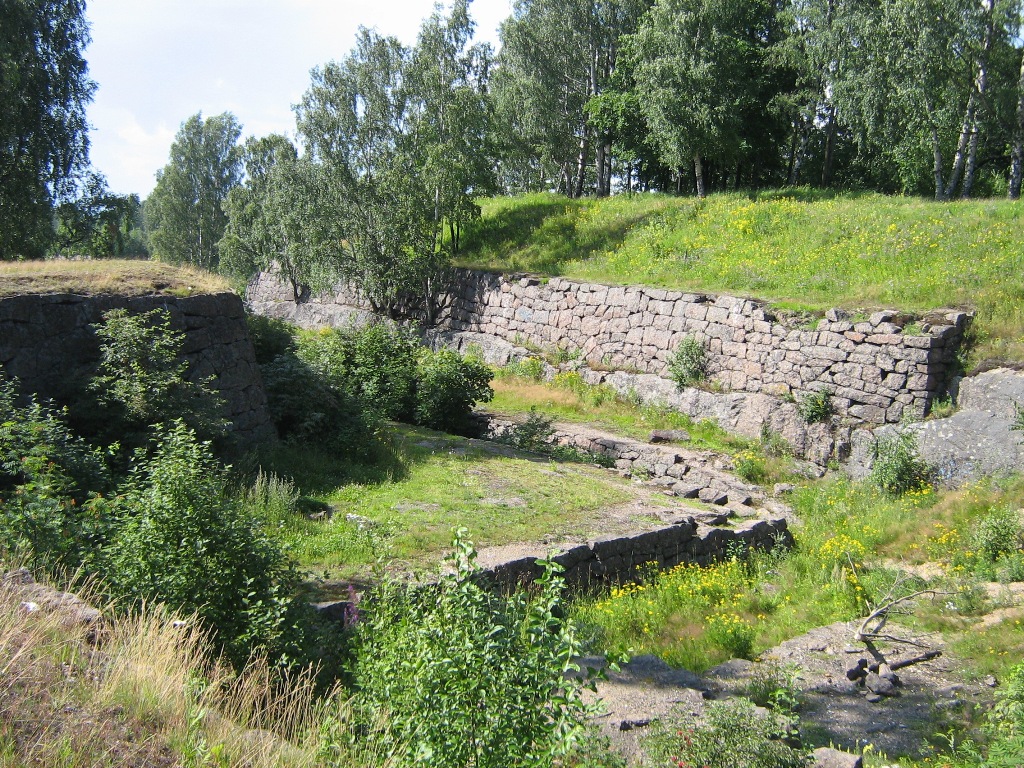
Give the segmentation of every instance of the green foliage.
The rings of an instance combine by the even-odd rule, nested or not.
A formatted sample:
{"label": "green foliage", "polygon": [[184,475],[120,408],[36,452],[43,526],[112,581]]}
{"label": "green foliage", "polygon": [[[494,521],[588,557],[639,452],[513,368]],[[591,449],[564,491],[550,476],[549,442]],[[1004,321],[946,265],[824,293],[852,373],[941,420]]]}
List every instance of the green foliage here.
{"label": "green foliage", "polygon": [[494,394],[489,384],[494,374],[485,364],[476,360],[463,358],[451,350],[443,349],[436,352],[425,350],[420,355],[417,366],[417,376],[415,418],[417,423],[429,427],[458,434],[469,430],[468,417],[474,405],[479,402],[489,402]]}
{"label": "green foliage", "polygon": [[109,508],[105,501],[92,494],[108,491],[112,483],[102,453],[71,433],[66,422],[66,411],[54,411],[40,405],[33,399],[19,407],[14,383],[0,377],[0,532],[0,550],[19,553],[34,563],[47,567],[77,568],[93,558],[95,545],[107,534],[109,523]]}
{"label": "green foliage", "polygon": [[[586,682],[574,660],[583,652],[573,623],[561,618],[563,582],[549,561],[533,593],[501,595],[480,583],[473,549],[460,530],[455,539],[454,572],[442,576],[436,585],[414,585],[385,580],[361,606],[355,678],[368,726],[380,729],[379,738],[402,765],[489,766],[552,766],[575,745],[593,711],[580,697]],[[384,721],[375,723],[370,713],[387,710]]]}
{"label": "green foliage", "polygon": [[686,766],[705,766],[709,768],[731,768],[738,765],[747,768],[803,768],[809,761],[804,751],[791,746],[786,740],[791,736],[792,726],[788,720],[773,714],[758,713],[753,704],[742,699],[732,699],[720,702],[710,702],[705,708],[703,717],[698,719],[687,713],[675,712],[668,717],[653,724],[651,732],[642,742],[646,757],[644,765],[669,767]]}
{"label": "green foliage", "polygon": [[831,400],[832,392],[828,389],[822,389],[805,394],[797,403],[798,412],[803,421],[809,424],[824,422],[829,420],[834,412]]}
{"label": "green foliage", "polygon": [[734,456],[734,467],[737,474],[749,483],[764,484],[772,477],[766,459],[762,456],[752,451],[742,451]]}
{"label": "green foliage", "polygon": [[680,389],[701,384],[706,381],[708,374],[708,357],[704,343],[699,339],[693,336],[686,336],[681,341],[668,361],[668,370],[670,378],[675,382]]}
{"label": "green foliage", "polygon": [[1014,403],[1015,416],[1011,426],[1011,430],[1016,431],[1024,431],[1024,407],[1017,403]]}
{"label": "green foliage", "polygon": [[2,8],[0,39],[0,151],[0,261],[18,258],[41,258],[54,237],[53,214],[54,203],[66,199],[88,164],[88,122],[85,111],[96,85],[89,79],[84,50],[90,38],[84,0],[58,0],[50,2],[5,2]]}
{"label": "green foliage", "polygon": [[161,602],[187,615],[193,611],[208,625],[235,664],[245,663],[252,651],[260,647],[278,657],[283,651],[283,638],[297,576],[279,544],[265,532],[259,521],[228,495],[226,471],[216,461],[208,443],[201,443],[181,421],[155,430],[156,447],[151,458],[139,454],[116,506],[116,531],[104,551],[104,576],[114,594],[136,605],[149,601]]}
{"label": "green foliage", "polygon": [[373,436],[378,426],[372,414],[364,413],[357,402],[345,392],[332,386],[321,373],[294,354],[282,354],[260,368],[267,397],[270,415],[281,438],[294,443],[320,445],[339,455],[353,457],[366,457],[373,447]]}
{"label": "green foliage", "polygon": [[539,412],[535,408],[531,408],[526,420],[521,423],[513,425],[511,429],[503,436],[503,440],[517,448],[535,452],[540,452],[549,447],[549,442],[554,433],[551,418]]}
{"label": "green foliage", "polygon": [[285,321],[254,313],[246,313],[246,319],[249,336],[253,343],[257,364],[261,365],[271,362],[276,357],[289,353],[294,353],[296,346],[296,338],[297,328]]}
{"label": "green foliage", "polygon": [[992,581],[1011,582],[1024,580],[1024,522],[1015,507],[992,507],[973,521],[964,540],[960,541],[954,530],[939,537],[946,546],[941,548],[953,551],[939,554],[947,554],[954,569],[976,578]]}
{"label": "green foliage", "polygon": [[171,146],[169,162],[157,175],[157,182],[144,207],[145,224],[153,254],[163,260],[178,264],[189,264],[215,271],[219,261],[218,243],[223,237],[227,223],[227,215],[223,208],[228,192],[240,182],[242,173],[242,150],[237,144],[242,128],[232,113],[226,112],[204,120],[200,112],[183,122]]}
{"label": "green foliage", "polygon": [[888,432],[876,438],[871,448],[872,467],[869,477],[871,482],[888,495],[897,496],[929,486],[931,471],[918,453],[916,433],[907,430]]}
{"label": "green foliage", "polygon": [[101,360],[96,374],[89,384],[89,389],[97,393],[101,404],[112,408],[115,421],[107,426],[107,434],[121,433],[127,441],[138,444],[138,435],[151,425],[180,418],[206,439],[225,434],[227,424],[220,415],[221,402],[211,390],[209,381],[193,382],[185,378],[189,366],[180,356],[185,334],[172,330],[169,312],[160,309],[133,315],[123,308],[105,312],[103,322],[93,326],[100,340]]}
{"label": "green foliage", "polygon": [[801,707],[800,689],[798,680],[800,671],[799,666],[791,663],[785,664],[777,660],[771,659],[757,664],[754,669],[747,686],[746,695],[758,706],[765,707],[784,714],[794,713]]}
{"label": "green foliage", "polygon": [[498,371],[498,376],[516,376],[538,382],[544,380],[545,370],[544,361],[538,357],[529,356],[529,357],[514,360],[510,361]]}
{"label": "green foliage", "polygon": [[246,282],[258,272],[274,269],[281,278],[289,282],[295,301],[303,300],[310,291],[315,292],[330,287],[335,276],[329,262],[329,250],[323,237],[315,230],[320,221],[316,214],[322,170],[306,160],[300,160],[293,144],[285,136],[274,134],[260,138],[251,138],[244,144],[245,164],[245,183],[230,190],[224,202],[227,224],[219,246],[221,271]]}
{"label": "green foliage", "polygon": [[472,196],[490,188],[491,165],[483,138],[488,118],[484,91],[490,60],[489,48],[470,45],[472,28],[466,0],[458,0],[447,19],[438,11],[423,24],[416,46],[410,50],[394,38],[385,38],[366,28],[360,30],[354,50],[342,60],[312,71],[312,84],[296,108],[298,127],[308,158],[323,170],[311,231],[315,241],[322,242],[336,271],[360,291],[376,312],[394,319],[421,317],[431,326],[436,320],[438,294],[463,224],[480,214]]}

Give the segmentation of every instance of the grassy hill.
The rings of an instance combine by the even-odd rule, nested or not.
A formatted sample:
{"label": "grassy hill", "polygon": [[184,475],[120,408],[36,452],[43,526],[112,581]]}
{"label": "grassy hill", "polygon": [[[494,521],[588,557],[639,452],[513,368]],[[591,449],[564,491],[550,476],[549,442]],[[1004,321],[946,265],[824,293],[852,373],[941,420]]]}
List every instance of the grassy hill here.
{"label": "grassy hill", "polygon": [[155,261],[139,260],[103,259],[78,261],[58,260],[13,262],[0,263],[0,298],[23,294],[71,293],[69,294],[134,296],[157,294],[169,294],[184,296],[201,293],[217,293],[231,290],[230,282],[220,276],[197,268],[173,266]]}
{"label": "grassy hill", "polygon": [[995,358],[1024,361],[1024,205],[999,199],[945,203],[870,194],[836,194],[798,189],[751,194],[721,194],[703,200],[644,194],[579,200],[544,194],[482,200],[483,214],[464,237],[460,263],[471,267],[529,272],[604,283],[641,284],[688,290],[731,293],[762,298],[791,309],[822,310],[836,306],[854,309],[890,307],[919,312],[942,307],[972,308],[977,314],[974,359]]}

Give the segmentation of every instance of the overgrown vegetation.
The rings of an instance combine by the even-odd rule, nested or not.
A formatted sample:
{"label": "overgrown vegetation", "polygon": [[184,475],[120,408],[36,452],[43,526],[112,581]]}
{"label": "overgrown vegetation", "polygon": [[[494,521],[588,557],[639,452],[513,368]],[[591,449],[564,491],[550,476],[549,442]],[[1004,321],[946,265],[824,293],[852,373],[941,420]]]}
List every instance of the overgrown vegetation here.
{"label": "overgrown vegetation", "polygon": [[668,361],[668,370],[670,378],[675,382],[680,389],[704,383],[708,375],[708,356],[703,341],[693,336],[686,336],[679,344]]}

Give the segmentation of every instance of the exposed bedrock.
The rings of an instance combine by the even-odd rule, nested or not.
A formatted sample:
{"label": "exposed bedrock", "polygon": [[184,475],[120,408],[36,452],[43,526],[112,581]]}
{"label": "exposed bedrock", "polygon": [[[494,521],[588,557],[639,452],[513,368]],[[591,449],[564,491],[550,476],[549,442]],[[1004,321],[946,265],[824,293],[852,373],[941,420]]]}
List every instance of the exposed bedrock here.
{"label": "exposed bedrock", "polygon": [[855,477],[865,477],[871,469],[871,447],[876,437],[896,429],[906,429],[916,434],[921,457],[932,467],[940,480],[949,485],[956,486],[981,475],[1003,475],[1024,470],[1024,431],[1013,430],[1018,407],[1024,407],[1024,372],[1005,369],[996,369],[960,380],[957,388],[959,410],[949,417],[923,421],[901,426],[890,425],[872,433],[862,428],[853,434],[850,472]]}

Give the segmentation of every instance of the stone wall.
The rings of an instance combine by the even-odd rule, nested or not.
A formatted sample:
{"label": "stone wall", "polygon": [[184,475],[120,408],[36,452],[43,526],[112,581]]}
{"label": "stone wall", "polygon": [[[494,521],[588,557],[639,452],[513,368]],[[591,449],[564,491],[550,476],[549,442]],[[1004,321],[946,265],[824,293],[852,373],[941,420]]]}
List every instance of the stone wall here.
{"label": "stone wall", "polygon": [[66,295],[23,295],[0,299],[0,369],[9,377],[18,377],[23,393],[33,392],[64,405],[74,401],[100,358],[99,342],[91,325],[101,321],[104,311],[123,307],[136,314],[162,307],[170,313],[172,327],[186,333],[182,354],[189,364],[188,375],[191,380],[212,379],[212,386],[225,401],[224,413],[240,443],[266,439],[274,434],[241,299],[232,293],[186,297],[162,296],[131,297]]}
{"label": "stone wall", "polygon": [[[569,549],[551,558],[564,569],[564,577],[569,588],[586,589],[602,584],[621,584],[635,579],[652,562],[660,569],[669,569],[681,563],[705,565],[721,560],[740,549],[754,548],[769,551],[777,545],[790,546],[793,539],[784,518],[766,520],[744,521],[733,527],[714,527],[701,524],[691,519],[672,526],[629,536],[600,539]],[[530,556],[503,563],[486,570],[485,574],[502,587],[513,587],[531,582],[542,574],[537,558]]]}
{"label": "stone wall", "polygon": [[[545,282],[537,278],[459,270],[439,329],[450,334],[468,333],[535,350],[563,350],[562,356],[588,367],[601,380],[609,373],[656,377],[667,383],[667,362],[684,337],[691,335],[703,341],[709,354],[711,386],[729,394],[764,395],[788,401],[821,389],[829,389],[836,412],[856,422],[879,424],[899,422],[905,415],[924,416],[933,399],[944,393],[969,316],[962,312],[937,312],[922,318],[909,318],[888,310],[861,317],[831,309],[820,319],[785,317],[758,301],[724,295],[717,296],[632,286],[603,286],[555,278]],[[291,301],[291,290],[271,275],[260,275],[249,287],[248,298],[256,312],[287,318],[302,325],[338,324],[365,316],[366,307],[345,287],[298,305]]]}

